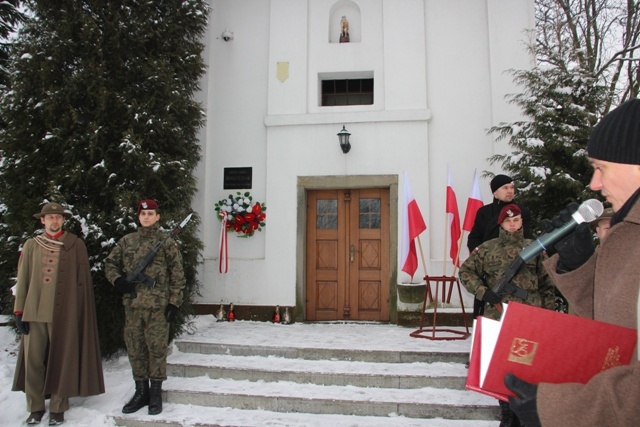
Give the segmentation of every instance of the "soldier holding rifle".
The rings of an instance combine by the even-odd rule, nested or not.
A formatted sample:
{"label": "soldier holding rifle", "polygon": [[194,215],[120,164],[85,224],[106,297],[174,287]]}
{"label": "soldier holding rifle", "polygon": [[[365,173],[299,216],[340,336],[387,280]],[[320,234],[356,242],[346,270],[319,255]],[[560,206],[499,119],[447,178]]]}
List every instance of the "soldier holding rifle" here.
{"label": "soldier holding rifle", "polygon": [[[546,255],[540,253],[525,263],[517,264],[516,270],[508,274],[508,270],[512,268],[522,249],[532,242],[524,238],[522,212],[519,206],[515,204],[507,204],[501,210],[497,221],[500,227],[499,237],[486,241],[475,248],[467,260],[461,266],[459,274],[460,280],[467,290],[475,295],[476,299],[490,305],[486,307],[484,315],[496,319],[500,318],[500,302],[515,301],[531,305],[554,309],[555,305],[555,287],[542,263],[546,259]],[[500,427],[520,427],[519,421],[506,402],[499,401],[501,409],[501,420]],[[511,293],[502,292],[498,294],[493,289],[507,273],[510,277]]]}
{"label": "soldier holding rifle", "polygon": [[108,281],[123,294],[123,302],[125,309],[125,319],[124,336],[135,385],[135,394],[122,410],[123,413],[132,413],[147,405],[149,415],[156,415],[162,412],[161,386],[166,377],[166,363],[169,332],[169,323],[173,321],[183,300],[183,291],[186,282],[183,270],[182,257],[174,238],[190,218],[190,215],[169,236],[160,229],[159,224],[160,216],[158,203],[154,200],[141,200],[138,206],[138,217],[141,227],[135,232],[121,238],[106,259],[105,272]]}

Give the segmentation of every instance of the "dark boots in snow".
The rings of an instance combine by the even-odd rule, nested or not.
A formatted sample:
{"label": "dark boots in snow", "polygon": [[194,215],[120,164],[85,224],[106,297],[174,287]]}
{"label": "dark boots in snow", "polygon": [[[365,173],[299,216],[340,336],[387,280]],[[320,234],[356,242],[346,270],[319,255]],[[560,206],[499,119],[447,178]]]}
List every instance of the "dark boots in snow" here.
{"label": "dark boots in snow", "polygon": [[122,412],[126,414],[133,413],[137,411],[141,408],[149,404],[149,380],[143,380],[139,381],[135,380],[135,394],[127,404],[123,407]]}
{"label": "dark boots in snow", "polygon": [[162,412],[162,380],[150,380],[149,402],[148,415],[156,415]]}

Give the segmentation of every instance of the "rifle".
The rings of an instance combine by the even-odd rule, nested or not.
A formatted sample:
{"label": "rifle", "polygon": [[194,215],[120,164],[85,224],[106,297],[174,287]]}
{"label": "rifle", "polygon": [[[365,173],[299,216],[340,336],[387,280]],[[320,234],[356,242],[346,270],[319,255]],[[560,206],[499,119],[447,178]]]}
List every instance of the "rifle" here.
{"label": "rifle", "polygon": [[[150,288],[154,288],[156,284],[156,281],[150,277],[142,273],[142,272],[152,261],[167,239],[176,237],[183,229],[190,220],[193,214],[194,213],[190,213],[169,235],[157,243],[140,261],[134,270],[126,276],[126,280],[132,283],[138,282],[143,283]],[[131,299],[138,297],[134,289],[131,293]]]}
{"label": "rifle", "polygon": [[523,258],[518,255],[505,272],[500,280],[491,290],[499,296],[508,295],[513,295],[520,298],[525,299],[528,297],[528,292],[510,282],[525,262]]}

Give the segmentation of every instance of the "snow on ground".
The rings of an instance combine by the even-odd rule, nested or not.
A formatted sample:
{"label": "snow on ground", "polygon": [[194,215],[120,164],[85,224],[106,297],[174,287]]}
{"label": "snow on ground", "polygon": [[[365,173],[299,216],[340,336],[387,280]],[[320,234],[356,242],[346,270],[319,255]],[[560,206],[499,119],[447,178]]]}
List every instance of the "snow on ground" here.
{"label": "snow on ground", "polygon": [[[216,322],[214,316],[195,316],[189,332],[178,339],[246,345],[315,348],[378,350],[394,350],[398,348],[421,352],[468,352],[471,340],[441,341],[410,337],[411,328],[369,323],[296,323],[287,325],[248,321]],[[274,414],[264,411],[243,411],[230,408],[205,408],[188,405],[165,404],[163,413],[155,417],[144,415],[144,419],[161,421],[178,419],[187,424],[210,423],[217,422],[223,425],[246,425],[258,421],[265,426],[356,426],[381,427],[387,424],[384,420],[342,415],[317,415],[305,420],[304,415],[291,413]],[[106,392],[98,396],[70,399],[71,409],[65,413],[65,427],[91,426],[116,426],[112,416],[121,416],[121,408],[133,393],[133,383],[128,359],[123,355],[103,363]],[[17,348],[17,339],[10,327],[0,327],[0,425],[10,427],[22,425],[27,416],[24,393],[11,391]],[[395,416],[393,426],[482,427],[495,426],[497,422],[456,421],[437,419],[421,420]],[[480,394],[464,391],[432,389],[439,401],[462,400],[469,404],[492,404],[496,401]],[[444,375],[461,375],[460,364],[439,363],[432,366],[422,363],[412,364],[417,374],[425,374],[430,370],[436,369]],[[275,370],[282,361],[275,357],[244,357],[242,363],[255,367],[261,363]],[[317,393],[313,386],[283,381],[271,388],[295,389],[296,394]],[[367,363],[334,362],[333,367],[336,371],[352,372],[367,369]],[[321,369],[325,361],[300,361],[293,365],[296,370],[311,372]],[[189,385],[198,388],[211,387],[211,378],[189,378]],[[182,362],[187,357],[173,345],[169,361]],[[196,359],[201,362],[220,357],[213,355],[197,355]],[[169,378],[166,384],[177,387],[182,383],[179,379]],[[217,379],[216,385],[222,388],[227,380]],[[367,390],[373,400],[378,390]],[[385,363],[376,366],[383,371],[389,368]],[[247,381],[246,388],[252,388],[257,385]],[[410,399],[421,401],[429,396]],[[46,414],[41,425],[45,425],[48,418]]]}

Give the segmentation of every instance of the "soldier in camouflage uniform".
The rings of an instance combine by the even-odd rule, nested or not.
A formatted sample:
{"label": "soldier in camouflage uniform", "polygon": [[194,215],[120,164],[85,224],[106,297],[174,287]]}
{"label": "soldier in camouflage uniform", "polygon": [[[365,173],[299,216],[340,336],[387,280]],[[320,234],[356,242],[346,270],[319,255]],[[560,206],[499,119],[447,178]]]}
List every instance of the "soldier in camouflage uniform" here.
{"label": "soldier in camouflage uniform", "polygon": [[524,264],[512,280],[512,283],[528,292],[528,296],[526,300],[510,295],[498,296],[491,290],[499,281],[523,248],[533,241],[524,238],[522,230],[522,220],[519,207],[514,204],[504,206],[499,216],[500,232],[499,237],[483,243],[475,249],[461,267],[459,273],[460,280],[467,290],[475,295],[476,299],[493,304],[485,309],[485,316],[496,319],[500,319],[500,312],[494,307],[495,303],[513,301],[551,309],[555,309],[555,287],[553,283],[542,264],[547,256],[543,253]]}
{"label": "soldier in camouflage uniform", "polygon": [[[475,249],[461,267],[459,273],[460,280],[467,290],[475,295],[476,299],[492,304],[485,309],[484,316],[499,319],[500,313],[494,305],[510,301],[513,301],[546,308],[553,310],[555,306],[555,287],[542,262],[547,258],[545,254],[539,255],[522,266],[511,282],[529,293],[526,300],[510,295],[498,296],[492,289],[500,280],[505,272],[522,250],[532,241],[523,237],[521,210],[516,204],[509,204],[502,208],[498,220],[500,226],[499,237],[485,242]],[[500,401],[502,416],[500,427],[519,427],[520,423],[507,402]]]}
{"label": "soldier in camouflage uniform", "polygon": [[160,217],[158,203],[153,200],[142,200],[138,207],[138,219],[142,227],[136,232],[124,236],[116,245],[106,259],[105,272],[107,278],[123,296],[123,303],[125,307],[125,319],[124,336],[135,384],[135,395],[122,409],[122,413],[132,413],[147,405],[149,415],[155,415],[162,412],[161,386],[166,377],[166,362],[169,331],[169,323],[174,320],[183,299],[183,290],[186,282],[183,270],[182,258],[176,242],[170,236],[148,266],[143,270],[143,274],[155,281],[155,287],[151,288],[142,283],[132,283],[127,280],[127,275],[135,269],[143,257],[159,242],[167,237],[158,224]]}

